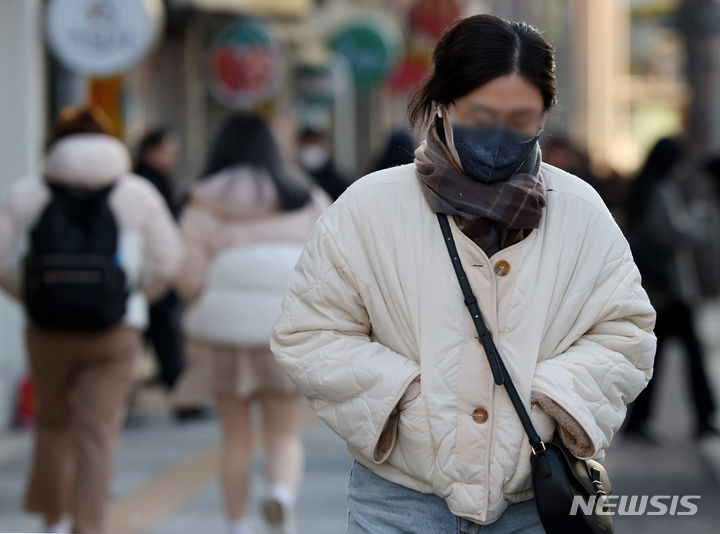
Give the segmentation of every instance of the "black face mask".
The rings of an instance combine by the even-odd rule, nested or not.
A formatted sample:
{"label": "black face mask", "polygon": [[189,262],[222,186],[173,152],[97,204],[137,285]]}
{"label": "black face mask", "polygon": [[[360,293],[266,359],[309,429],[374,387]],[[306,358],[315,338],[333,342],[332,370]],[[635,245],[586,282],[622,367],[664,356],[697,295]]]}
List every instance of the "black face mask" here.
{"label": "black face mask", "polygon": [[454,145],[465,174],[475,180],[487,184],[503,181],[515,174],[536,148],[540,133],[534,136],[524,136],[500,126],[486,127],[488,126],[472,127],[452,125]]}

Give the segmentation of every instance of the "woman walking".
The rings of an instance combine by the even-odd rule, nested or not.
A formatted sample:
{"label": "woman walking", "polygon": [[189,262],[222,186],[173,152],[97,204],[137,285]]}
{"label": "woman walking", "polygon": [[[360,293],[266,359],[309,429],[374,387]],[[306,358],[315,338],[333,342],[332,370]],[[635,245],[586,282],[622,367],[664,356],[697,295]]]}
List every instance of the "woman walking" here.
{"label": "woman walking", "polygon": [[[48,532],[102,534],[112,472],[114,450],[120,437],[135,356],[141,349],[141,332],[147,324],[147,302],[162,295],[178,270],[182,253],[180,237],[162,198],[148,182],[131,173],[130,153],[120,141],[106,134],[101,116],[89,109],[68,109],[62,114],[45,164],[44,178],[20,181],[0,209],[0,262],[3,266],[0,282],[9,293],[23,302],[29,317],[25,343],[38,401],[35,422],[35,451],[25,502],[25,510],[43,515]],[[72,531],[65,516],[73,518]]]}
{"label": "woman walking", "polygon": [[321,418],[346,441],[355,462],[350,476],[348,533],[543,533],[534,503],[530,472],[530,445],[504,389],[496,385],[457,281],[436,214],[448,218],[461,260],[495,343],[542,439],[550,440],[556,428],[567,447],[578,457],[600,459],[623,420],[627,404],[644,388],[651,374],[655,342],[652,332],[655,318],[625,239],[597,194],[580,179],[543,163],[537,141],[555,97],[554,49],[533,27],[481,14],[460,21],[447,30],[434,51],[434,70],[409,106],[412,126],[428,125],[426,140],[416,152],[415,163],[376,172],[357,181],[319,220],[293,274],[270,344],[277,358]]}
{"label": "woman walking", "polygon": [[184,321],[189,368],[181,380],[175,398],[177,407],[196,406],[210,399],[215,401],[223,428],[222,449],[219,469],[231,534],[248,534],[251,530],[248,507],[249,481],[254,444],[251,420],[251,406],[256,400],[263,411],[262,429],[267,460],[268,491],[263,503],[264,518],[276,533],[293,532],[292,512],[303,464],[299,425],[300,397],[294,385],[274,359],[269,348],[269,336],[293,267],[316,219],[331,203],[321,190],[311,190],[289,176],[283,168],[278,149],[266,123],[256,115],[236,115],[224,125],[214,145],[203,178],[191,193],[189,203],[181,218],[181,228],[186,248],[185,268],[178,282],[179,294],[191,302]]}
{"label": "woman walking", "polygon": [[694,212],[687,207],[681,188],[681,180],[688,175],[688,155],[680,140],[666,138],[660,140],[651,151],[636,181],[628,203],[629,225],[629,239],[643,279],[643,284],[657,312],[657,351],[653,377],[648,386],[631,405],[624,431],[629,437],[655,444],[660,443],[649,428],[653,398],[656,394],[667,340],[677,338],[684,348],[687,373],[694,411],[695,438],[699,439],[720,434],[714,424],[716,406],[705,365],[701,343],[696,331],[694,304],[699,301],[700,293],[692,247],[708,235],[712,219],[709,212]]}

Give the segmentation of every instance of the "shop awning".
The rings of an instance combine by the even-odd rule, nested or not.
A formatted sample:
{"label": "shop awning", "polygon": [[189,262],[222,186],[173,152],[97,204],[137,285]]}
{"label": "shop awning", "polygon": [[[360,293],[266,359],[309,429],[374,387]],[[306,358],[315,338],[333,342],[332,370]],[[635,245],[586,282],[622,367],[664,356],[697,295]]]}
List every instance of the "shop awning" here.
{"label": "shop awning", "polygon": [[244,14],[250,14],[266,16],[299,17],[304,16],[308,14],[313,4],[313,0],[171,0],[170,5],[173,7],[193,7],[201,10],[222,12]]}

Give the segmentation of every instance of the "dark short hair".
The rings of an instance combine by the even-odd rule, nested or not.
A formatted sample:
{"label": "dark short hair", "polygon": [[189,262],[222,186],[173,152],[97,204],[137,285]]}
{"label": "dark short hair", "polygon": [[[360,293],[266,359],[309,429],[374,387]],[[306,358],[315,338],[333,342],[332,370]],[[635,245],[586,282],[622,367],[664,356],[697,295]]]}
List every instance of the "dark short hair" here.
{"label": "dark short hair", "polygon": [[164,127],[156,127],[145,134],[138,145],[138,156],[141,160],[145,156],[146,152],[156,148],[163,144],[173,133],[169,128],[162,126]]}
{"label": "dark short hair", "polygon": [[297,138],[299,142],[316,142],[325,141],[328,137],[326,133],[318,129],[314,128],[305,128],[299,131]]}
{"label": "dark short hair", "polygon": [[279,208],[285,211],[291,211],[307,205],[312,199],[309,189],[290,176],[286,171],[279,148],[269,127],[262,117],[253,113],[237,113],[229,118],[222,126],[212,146],[202,178],[207,179],[222,170],[237,165],[245,165],[267,171],[277,190],[279,201]]}
{"label": "dark short hair", "polygon": [[684,141],[678,138],[666,137],[659,140],[650,151],[643,165],[633,183],[626,205],[627,221],[628,228],[632,229],[640,223],[647,209],[651,195],[661,182],[669,178],[675,166],[686,158],[688,154],[688,150]]}
{"label": "dark short hair", "polygon": [[408,118],[412,127],[422,127],[429,122],[436,104],[449,105],[456,99],[468,94],[479,87],[499,77],[513,73],[519,74],[537,87],[542,95],[545,112],[551,109],[556,102],[555,49],[535,28],[524,22],[507,21],[493,15],[476,15],[457,21],[446,30],[433,52],[433,72],[412,96],[408,108]]}
{"label": "dark short hair", "polygon": [[62,110],[56,121],[52,141],[53,142],[69,135],[84,133],[91,133],[108,134],[110,129],[108,120],[105,116],[99,109],[90,107],[74,108],[76,107],[69,107]]}

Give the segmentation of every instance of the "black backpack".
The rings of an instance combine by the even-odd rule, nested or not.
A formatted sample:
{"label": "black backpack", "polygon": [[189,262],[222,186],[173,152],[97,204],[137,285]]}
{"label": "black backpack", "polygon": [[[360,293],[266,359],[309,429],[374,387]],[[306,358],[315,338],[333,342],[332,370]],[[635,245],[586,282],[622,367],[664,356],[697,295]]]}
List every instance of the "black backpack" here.
{"label": "black backpack", "polygon": [[128,292],[125,273],[119,263],[118,252],[118,226],[109,205],[108,198],[113,186],[98,190],[83,190],[48,183],[53,196],[30,233],[30,249],[25,261],[23,292],[25,307],[34,325],[42,329],[75,332],[100,332],[117,325],[125,315]]}

